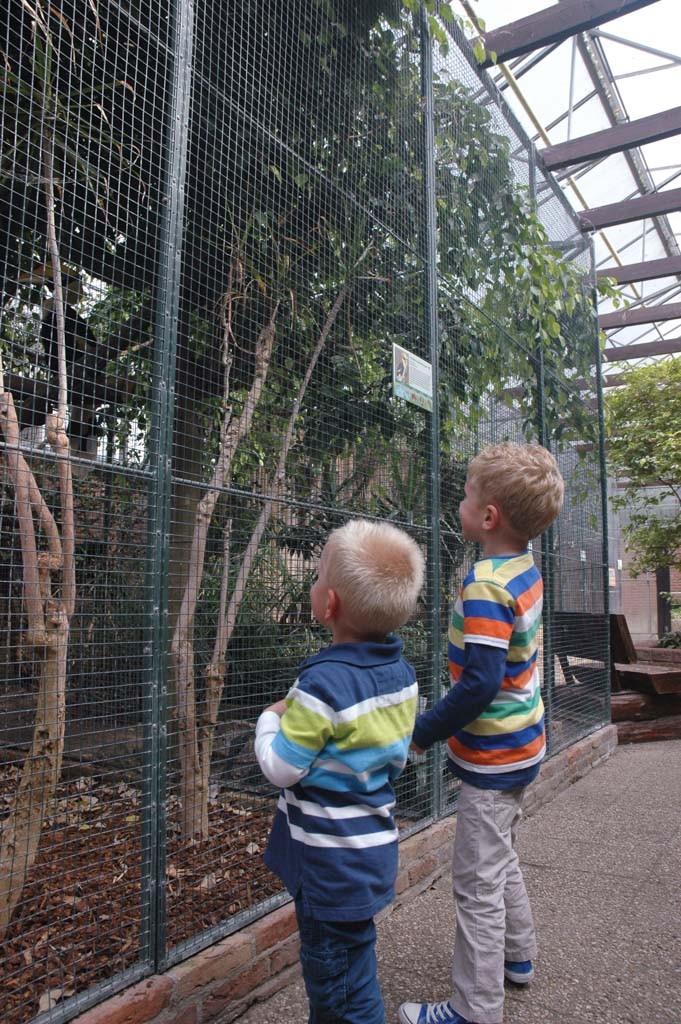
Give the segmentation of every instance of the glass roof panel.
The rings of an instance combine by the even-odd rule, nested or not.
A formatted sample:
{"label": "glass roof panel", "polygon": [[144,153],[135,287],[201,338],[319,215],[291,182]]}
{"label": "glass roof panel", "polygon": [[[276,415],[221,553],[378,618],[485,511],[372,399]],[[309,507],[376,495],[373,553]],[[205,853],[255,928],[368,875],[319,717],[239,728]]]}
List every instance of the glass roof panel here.
{"label": "glass roof panel", "polygon": [[[681,93],[681,0],[658,0],[641,9],[614,19],[565,41],[550,51],[534,51],[489,70],[507,102],[538,149],[603,130],[615,124],[646,117],[679,105]],[[560,169],[556,175],[576,212],[653,192],[681,188],[681,134],[593,162]],[[593,235],[597,266],[627,265],[681,254],[681,211],[609,227]],[[484,20],[487,32],[558,4],[551,0],[453,0],[453,6],[467,20],[472,12]],[[636,306],[681,302],[681,275],[627,285],[625,295]],[[608,344],[627,344],[681,336],[681,323],[677,320],[631,326],[610,332]],[[601,312],[609,311],[609,303],[602,303]]]}

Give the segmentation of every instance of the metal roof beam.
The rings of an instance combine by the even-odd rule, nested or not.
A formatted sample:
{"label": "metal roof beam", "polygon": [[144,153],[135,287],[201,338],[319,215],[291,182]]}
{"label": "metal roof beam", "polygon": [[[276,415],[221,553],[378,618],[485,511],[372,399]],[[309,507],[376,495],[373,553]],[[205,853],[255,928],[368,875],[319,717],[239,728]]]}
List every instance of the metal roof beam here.
{"label": "metal roof beam", "polygon": [[650,323],[675,319],[681,319],[681,302],[655,306],[621,310],[599,316],[599,325],[602,330],[617,329],[634,325]]}
{"label": "metal roof beam", "polygon": [[[516,79],[517,80],[536,66],[546,57],[555,51],[560,44],[556,43],[543,49],[528,60],[524,62],[520,59],[515,62],[511,63],[511,69]],[[502,79],[504,77],[497,77],[496,81],[497,87],[502,94],[509,86],[509,83]]]}
{"label": "metal roof beam", "polygon": [[681,256],[675,256],[620,266],[610,266],[597,270],[597,278],[612,277],[620,284],[650,280],[669,276],[681,273]]}
{"label": "metal roof beam", "polygon": [[609,33],[598,30],[593,35],[610,40],[631,48],[636,49],[661,58],[673,63],[681,63],[681,55],[653,48],[649,46],[632,39]]}
{"label": "metal roof beam", "polygon": [[604,359],[611,362],[617,362],[670,354],[681,352],[681,337],[677,338],[639,344],[632,344],[605,348],[602,354]]}
{"label": "metal roof beam", "polygon": [[645,117],[624,123],[540,150],[540,155],[546,168],[550,170],[583,162],[629,149],[633,147],[667,138],[681,132],[681,106]]}
{"label": "metal roof beam", "polygon": [[[605,54],[602,43],[596,32],[582,34],[577,39],[577,47],[581,55],[595,89],[599,94],[605,111],[612,124],[627,123],[624,104]],[[656,184],[644,159],[640,149],[634,148],[624,151],[623,156],[630,169],[637,187],[638,195],[648,194],[656,189]],[[666,216],[662,215],[652,221],[666,255],[679,255],[680,251],[675,235]]]}
{"label": "metal roof beam", "polygon": [[[595,89],[587,93],[572,105],[572,109],[573,113],[578,110],[596,96],[599,95]],[[545,130],[549,132],[564,121],[569,117],[569,111],[565,111],[545,126]],[[536,136],[532,141],[536,141]]]}
{"label": "metal roof beam", "polygon": [[653,192],[643,196],[582,211],[579,215],[580,228],[584,232],[600,229],[617,224],[621,224],[643,219],[657,215],[681,210],[681,188],[659,192]]}
{"label": "metal roof beam", "polygon": [[[642,222],[645,226],[643,230],[634,235],[626,242],[620,245],[618,251],[620,256],[633,246],[639,245],[643,242],[644,236],[648,236],[656,233],[656,221],[648,221],[646,222]],[[605,260],[607,257],[603,257]]]}
{"label": "metal roof beam", "polygon": [[677,281],[667,284],[652,293],[640,296],[630,301],[627,307],[628,312],[646,305],[650,308],[664,304],[668,306],[671,299],[681,294],[681,286]]}
{"label": "metal roof beam", "polygon": [[[560,5],[551,7],[508,24],[484,35],[486,50],[496,53],[498,62],[502,62],[552,43],[558,43],[578,33],[649,5],[658,0],[565,0]],[[494,62],[489,58],[483,66],[490,67]]]}

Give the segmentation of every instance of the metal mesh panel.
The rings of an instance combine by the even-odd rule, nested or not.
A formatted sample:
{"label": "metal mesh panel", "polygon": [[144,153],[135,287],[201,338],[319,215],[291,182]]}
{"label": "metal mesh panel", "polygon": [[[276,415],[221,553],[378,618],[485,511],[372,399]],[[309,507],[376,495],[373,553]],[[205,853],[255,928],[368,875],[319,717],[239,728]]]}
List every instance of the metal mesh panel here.
{"label": "metal mesh panel", "polygon": [[[608,718],[596,325],[590,306],[591,257],[555,184],[536,173],[531,146],[475,68],[455,29],[446,54],[421,34],[422,21],[393,3],[321,3],[79,4],[13,4],[2,17],[4,66],[0,252],[3,287],[0,329],[4,384],[16,407],[23,460],[17,459],[2,401],[4,472],[0,504],[0,663],[3,834],[0,861],[6,932],[0,986],[6,1024],[65,1020],[138,977],[162,969],[259,916],[286,897],[261,860],[276,795],[259,772],[253,753],[254,724],[263,707],[286,694],[304,657],[329,641],[310,615],[309,588],[327,532],[354,516],[388,518],[414,535],[429,560],[429,582],[417,615],[401,632],[427,705],[447,686],[447,624],[452,599],[477,552],[463,545],[457,516],[469,459],[485,444],[504,439],[541,441],[557,453],[568,487],[565,509],[552,532],[532,545],[548,593],[542,652],[550,747],[555,751]],[[397,788],[397,821],[404,834],[450,809],[457,792],[437,750],[410,762]],[[524,274],[538,251],[579,284],[577,301],[553,310],[556,344],[541,343],[528,315],[531,279]],[[437,364],[433,413],[393,396],[392,343]],[[46,434],[46,417],[60,401],[59,381],[66,384],[74,517],[75,602],[70,607],[68,487],[60,482],[60,434]],[[29,519],[36,529],[39,561],[31,555]]]}
{"label": "metal mesh panel", "polygon": [[[152,727],[151,651],[154,607],[147,554],[154,524],[153,475],[145,433],[160,407],[152,367],[163,338],[150,329],[155,290],[161,281],[160,234],[164,216],[172,62],[167,12],[154,5],[9,4],[3,10],[2,176],[1,204],[2,354],[5,386],[13,397],[22,458],[11,452],[11,409],[3,419],[3,441],[7,443],[3,480],[2,607],[6,628],[3,645],[2,786],[4,815],[2,839],[3,917],[2,992],[3,1018],[12,1024],[64,1007],[73,1016],[79,994],[107,992],[150,969],[152,937],[150,924]],[[60,445],[45,417],[59,404],[60,360],[67,391],[72,487],[59,485]],[[40,592],[31,591],[31,531],[37,548]],[[67,507],[72,501],[75,524],[75,566],[71,557]],[[70,607],[70,562],[75,576],[75,605]],[[32,512],[21,501],[26,488]]]}
{"label": "metal mesh panel", "polygon": [[[167,856],[185,884],[169,883],[165,900],[169,959],[208,939],[206,929],[240,925],[281,887],[260,861],[272,810],[272,788],[260,775],[253,757],[253,725],[263,707],[287,693],[302,659],[326,640],[311,620],[308,591],[326,533],[352,515],[387,516],[410,529],[426,544],[427,500],[424,454],[429,432],[422,412],[392,402],[389,386],[392,355],[388,339],[419,347],[423,285],[418,251],[420,190],[409,170],[417,165],[418,123],[412,116],[418,97],[418,66],[392,61],[385,84],[367,48],[372,37],[362,22],[333,18],[319,5],[293,9],[250,5],[226,13],[222,4],[198,11],[188,159],[191,171],[179,317],[178,358],[187,351],[187,369],[178,361],[175,471],[169,576],[173,654],[169,668],[169,749],[167,788],[179,808],[178,835],[168,837]],[[196,519],[197,502],[204,501],[204,514],[215,498],[202,569],[189,550],[207,521]],[[218,682],[206,672],[215,656],[221,587],[227,603]],[[210,772],[197,767],[208,742],[215,744]],[[183,613],[200,587],[195,623]],[[380,123],[387,95],[396,99],[386,126]],[[417,662],[424,627],[411,625]],[[236,448],[237,429],[252,409],[251,424]],[[204,726],[203,736],[188,735],[194,715]],[[391,227],[396,223],[414,243],[408,245]],[[180,609],[178,625],[172,626],[174,601]],[[208,738],[219,705],[219,728]]]}

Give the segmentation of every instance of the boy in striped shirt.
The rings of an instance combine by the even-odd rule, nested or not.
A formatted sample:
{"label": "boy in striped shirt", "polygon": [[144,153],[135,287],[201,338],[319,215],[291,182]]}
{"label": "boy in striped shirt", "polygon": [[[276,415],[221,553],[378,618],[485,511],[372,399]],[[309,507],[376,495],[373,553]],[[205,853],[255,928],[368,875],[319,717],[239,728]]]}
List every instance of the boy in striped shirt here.
{"label": "boy in striped shirt", "polygon": [[417,718],[412,745],[419,754],[438,740],[447,740],[449,769],[461,780],[452,865],[457,927],[452,970],[452,996],[440,1003],[404,1003],[399,1009],[400,1024],[502,1024],[505,977],[521,985],[532,980],[537,941],[529,902],[514,846],[524,789],[537,776],[545,750],[544,714],[537,661],[538,636],[542,607],[543,584],[527,543],[548,528],[556,518],[563,503],[563,481],[554,457],[541,446],[506,443],[485,448],[469,465],[464,498],[459,509],[463,538],[481,545],[482,557],[466,576],[452,615],[449,636],[450,691],[430,710]]}
{"label": "boy in striped shirt", "polygon": [[401,656],[402,642],[391,633],[406,622],[415,609],[423,581],[423,557],[417,544],[405,533],[389,524],[353,520],[331,533],[319,559],[318,576],[310,592],[312,615],[332,632],[333,643],[305,661],[287,698],[264,710],[257,723],[255,753],[267,780],[282,788],[265,858],[266,865],[278,875],[294,898],[301,942],[301,963],[310,1006],[309,1024],[385,1024],[385,1013],[376,971],[374,915],[393,899],[397,865],[397,831],[392,814],[395,798],[393,783],[405,766],[415,717],[418,690],[414,670]]}

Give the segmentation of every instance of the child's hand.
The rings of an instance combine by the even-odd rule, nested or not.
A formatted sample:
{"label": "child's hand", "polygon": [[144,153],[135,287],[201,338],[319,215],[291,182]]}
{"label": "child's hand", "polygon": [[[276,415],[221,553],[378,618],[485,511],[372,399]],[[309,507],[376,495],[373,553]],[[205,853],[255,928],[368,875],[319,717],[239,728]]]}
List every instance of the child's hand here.
{"label": "child's hand", "polygon": [[410,749],[414,751],[416,754],[420,755],[424,753],[424,749],[418,746],[412,741],[410,744]]}
{"label": "child's hand", "polygon": [[286,701],[283,699],[265,708],[265,711],[269,711],[275,713],[281,717],[287,709]]}

